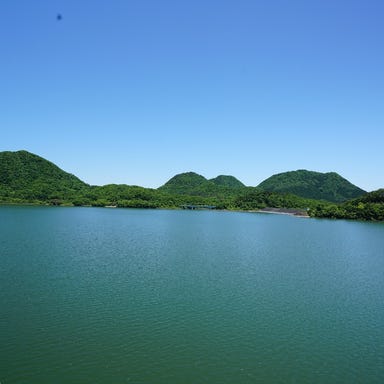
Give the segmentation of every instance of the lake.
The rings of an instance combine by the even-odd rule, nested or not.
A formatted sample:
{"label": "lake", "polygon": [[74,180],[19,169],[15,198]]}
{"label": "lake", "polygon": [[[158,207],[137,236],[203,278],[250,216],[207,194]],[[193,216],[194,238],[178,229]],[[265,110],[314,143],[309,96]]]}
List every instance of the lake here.
{"label": "lake", "polygon": [[283,215],[229,212],[46,207],[0,207],[0,268],[1,278],[0,301],[0,384],[23,383],[157,383],[161,384],[208,383],[384,383],[384,224],[299,218]]}

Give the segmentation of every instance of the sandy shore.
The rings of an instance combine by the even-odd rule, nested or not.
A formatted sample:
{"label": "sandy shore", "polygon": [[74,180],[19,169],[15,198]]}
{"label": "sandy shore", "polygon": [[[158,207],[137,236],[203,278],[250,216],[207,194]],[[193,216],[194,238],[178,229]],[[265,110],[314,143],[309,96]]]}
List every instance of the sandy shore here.
{"label": "sandy shore", "polygon": [[268,208],[263,208],[259,210],[254,211],[252,212],[263,213],[274,214],[289,215],[299,217],[304,217],[308,218],[309,216],[306,210],[300,209],[280,208],[272,208],[266,207]]}

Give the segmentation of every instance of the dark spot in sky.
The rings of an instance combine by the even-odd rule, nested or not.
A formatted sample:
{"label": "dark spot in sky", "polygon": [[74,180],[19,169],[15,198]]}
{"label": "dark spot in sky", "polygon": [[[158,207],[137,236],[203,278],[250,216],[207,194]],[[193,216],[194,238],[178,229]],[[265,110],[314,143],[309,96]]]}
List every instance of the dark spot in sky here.
{"label": "dark spot in sky", "polygon": [[61,14],[57,14],[56,18],[58,21],[62,20],[62,15]]}

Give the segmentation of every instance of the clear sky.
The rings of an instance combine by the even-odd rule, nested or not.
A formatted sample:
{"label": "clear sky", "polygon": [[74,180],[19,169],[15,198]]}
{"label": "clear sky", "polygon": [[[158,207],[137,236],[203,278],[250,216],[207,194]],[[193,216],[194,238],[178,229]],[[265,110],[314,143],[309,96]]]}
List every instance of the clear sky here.
{"label": "clear sky", "polygon": [[0,151],[24,149],[44,157],[90,184],[124,183],[157,188],[177,173],[194,171],[210,178],[223,174],[232,174],[246,184],[254,186],[273,174],[290,170],[305,169],[323,172],[334,171],[366,190],[384,188],[384,0],[208,0],[1,0],[0,7]]}

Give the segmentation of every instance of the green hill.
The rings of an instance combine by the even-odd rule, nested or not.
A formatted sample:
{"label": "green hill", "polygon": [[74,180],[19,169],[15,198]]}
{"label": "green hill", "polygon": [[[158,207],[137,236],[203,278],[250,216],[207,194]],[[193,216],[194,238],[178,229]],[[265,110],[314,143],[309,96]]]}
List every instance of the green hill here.
{"label": "green hill", "polygon": [[366,192],[334,172],[323,173],[305,170],[297,170],[274,175],[260,183],[257,187],[265,191],[286,193],[290,193],[302,197],[311,199],[324,200],[332,202],[341,202],[364,195]]}
{"label": "green hill", "polygon": [[215,178],[208,180],[210,181],[217,185],[233,188],[241,188],[246,186],[243,183],[233,176],[227,175],[220,175]]}
{"label": "green hill", "polygon": [[239,182],[241,187],[244,187],[242,183],[232,176],[220,176],[215,179],[209,180],[202,176],[194,172],[187,172],[176,175],[157,190],[172,194],[206,197],[215,197],[219,199],[226,199],[237,194],[239,190]]}
{"label": "green hill", "polygon": [[367,220],[384,220],[384,189],[366,193],[335,173],[323,173],[301,170],[274,175],[256,187],[246,187],[234,177],[222,175],[210,180],[194,172],[183,173],[175,176],[158,189],[151,189],[138,186],[120,185],[90,186],[71,174],[64,171],[52,163],[38,156],[25,151],[11,152],[0,152],[0,203],[10,203],[55,204],[127,207],[134,208],[178,208],[186,204],[211,205],[224,209],[255,210],[264,208],[301,209],[312,216],[319,217]]}
{"label": "green hill", "polygon": [[18,200],[31,202],[70,199],[84,189],[88,188],[88,185],[73,175],[62,170],[52,163],[34,154],[24,151],[13,152],[7,151],[5,152],[0,152],[0,198],[2,201],[17,202]]}
{"label": "green hill", "polygon": [[158,190],[169,193],[175,194],[190,195],[199,195],[204,194],[204,191],[214,189],[215,185],[206,179],[205,177],[194,172],[187,172],[185,173],[177,174],[168,181],[162,186]]}

